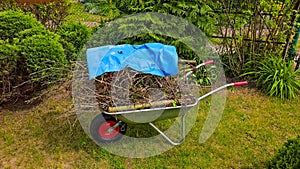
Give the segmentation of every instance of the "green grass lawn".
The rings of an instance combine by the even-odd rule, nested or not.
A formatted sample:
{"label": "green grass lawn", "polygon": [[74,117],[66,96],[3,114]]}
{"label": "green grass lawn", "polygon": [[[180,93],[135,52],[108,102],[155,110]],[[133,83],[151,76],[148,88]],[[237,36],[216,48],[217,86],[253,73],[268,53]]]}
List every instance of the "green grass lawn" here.
{"label": "green grass lawn", "polygon": [[209,109],[209,104],[205,100],[201,102],[201,108],[196,122],[191,131],[186,137],[186,141],[182,144],[162,154],[153,157],[138,159],[121,157],[111,154],[97,145],[84,133],[75,116],[65,116],[65,112],[71,107],[71,97],[65,97],[63,93],[50,97],[42,103],[32,108],[9,110],[2,109],[0,113],[0,168],[106,168],[265,168],[265,163],[271,159],[281,145],[288,139],[296,137],[300,132],[300,108],[299,110],[300,101],[290,101],[284,102],[277,99],[264,96],[252,89],[240,88],[229,92],[223,117],[217,129],[211,138],[203,144],[199,144],[198,140],[202,125],[205,119],[205,115]]}

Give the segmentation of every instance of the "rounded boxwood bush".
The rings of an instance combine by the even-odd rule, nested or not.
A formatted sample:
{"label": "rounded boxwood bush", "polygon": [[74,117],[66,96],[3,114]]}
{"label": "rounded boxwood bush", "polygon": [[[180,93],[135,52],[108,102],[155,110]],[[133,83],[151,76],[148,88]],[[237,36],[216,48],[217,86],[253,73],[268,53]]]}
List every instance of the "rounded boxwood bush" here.
{"label": "rounded boxwood bush", "polygon": [[42,27],[42,24],[39,22],[34,18],[28,15],[23,14],[22,12],[18,12],[9,10],[10,11],[0,12],[0,39],[4,40],[8,39],[11,41],[13,40],[11,39],[18,37],[19,33],[20,32],[24,30],[29,29],[35,27]]}
{"label": "rounded boxwood bush", "polygon": [[57,38],[57,35],[56,35],[42,26],[37,26],[35,27],[21,31],[22,32],[19,32],[18,38],[20,41],[27,38],[28,37],[36,35],[45,35],[49,37],[49,38],[52,37],[53,39]]}
{"label": "rounded boxwood bush", "polygon": [[18,46],[9,44],[8,42],[0,40],[0,104],[7,99],[12,95],[12,86],[15,85],[15,81],[16,75],[15,77],[15,72],[17,68],[17,62],[19,58],[18,53],[19,49]]}
{"label": "rounded boxwood bush", "polygon": [[77,54],[82,48],[88,39],[90,37],[91,33],[90,29],[85,25],[80,23],[73,22],[70,22],[63,24],[58,28],[57,33],[57,34],[61,36],[61,43],[62,43],[65,50],[65,54],[67,55],[67,59],[70,61],[72,61],[76,60]]}
{"label": "rounded boxwood bush", "polygon": [[42,35],[36,35],[30,36],[24,39],[20,42],[21,56],[25,62],[26,68],[29,74],[30,74],[30,78],[36,81],[41,82],[49,82],[59,78],[63,76],[65,72],[63,69],[67,62],[62,45],[59,42],[59,37],[52,33]]}
{"label": "rounded boxwood bush", "polygon": [[280,149],[278,152],[268,164],[268,168],[271,169],[299,169],[300,167],[300,136],[299,136],[295,139],[291,139],[286,142]]}
{"label": "rounded boxwood bush", "polygon": [[18,57],[19,59],[18,54],[19,49],[16,45],[12,45],[8,43],[5,41],[0,40],[0,74],[1,76],[6,74],[10,74],[11,71],[16,68]]}

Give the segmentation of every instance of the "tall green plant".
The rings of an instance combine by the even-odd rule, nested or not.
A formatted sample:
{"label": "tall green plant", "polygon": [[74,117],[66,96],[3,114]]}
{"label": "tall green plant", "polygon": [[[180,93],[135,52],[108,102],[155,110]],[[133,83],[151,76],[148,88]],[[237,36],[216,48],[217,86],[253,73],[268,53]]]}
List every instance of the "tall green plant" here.
{"label": "tall green plant", "polygon": [[67,62],[62,45],[59,43],[60,37],[47,29],[33,17],[20,12],[10,10],[0,13],[0,73],[0,94],[1,92],[0,102],[13,96],[26,95],[31,92],[40,88],[42,84],[50,84],[54,83],[59,79],[64,76],[67,70],[65,70]]}
{"label": "tall green plant", "polygon": [[293,62],[288,62],[288,63],[280,57],[269,57],[260,63],[258,67],[258,71],[254,72],[246,73],[249,74],[255,74],[258,76],[257,85],[263,92],[271,96],[280,97],[278,98],[285,99],[292,99],[297,98],[299,93],[300,93],[300,71],[294,71],[293,68]]}

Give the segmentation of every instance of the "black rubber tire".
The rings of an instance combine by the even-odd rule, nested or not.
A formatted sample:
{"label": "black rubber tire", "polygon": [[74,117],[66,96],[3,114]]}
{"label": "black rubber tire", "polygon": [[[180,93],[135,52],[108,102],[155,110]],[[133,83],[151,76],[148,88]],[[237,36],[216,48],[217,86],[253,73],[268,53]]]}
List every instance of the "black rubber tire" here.
{"label": "black rubber tire", "polygon": [[127,124],[123,122],[112,132],[111,133],[107,132],[106,128],[110,127],[119,122],[118,120],[111,116],[103,114],[98,114],[92,121],[90,127],[90,133],[92,138],[98,143],[107,143],[116,141],[120,139],[126,133],[127,125]]}

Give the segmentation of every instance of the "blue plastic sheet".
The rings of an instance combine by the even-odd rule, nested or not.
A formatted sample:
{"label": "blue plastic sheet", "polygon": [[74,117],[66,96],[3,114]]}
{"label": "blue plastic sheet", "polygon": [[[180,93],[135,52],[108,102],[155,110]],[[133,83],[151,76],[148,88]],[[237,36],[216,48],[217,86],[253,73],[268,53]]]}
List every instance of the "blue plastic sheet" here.
{"label": "blue plastic sheet", "polygon": [[142,72],[160,76],[166,76],[178,74],[178,56],[176,52],[176,48],[173,46],[166,45],[159,43],[148,43],[141,45],[131,45],[127,44],[114,46],[114,45],[103,46],[94,48],[87,49],[87,61],[89,74],[89,78],[92,79],[106,72],[113,72],[122,70],[125,68],[129,67],[135,70]]}

